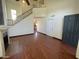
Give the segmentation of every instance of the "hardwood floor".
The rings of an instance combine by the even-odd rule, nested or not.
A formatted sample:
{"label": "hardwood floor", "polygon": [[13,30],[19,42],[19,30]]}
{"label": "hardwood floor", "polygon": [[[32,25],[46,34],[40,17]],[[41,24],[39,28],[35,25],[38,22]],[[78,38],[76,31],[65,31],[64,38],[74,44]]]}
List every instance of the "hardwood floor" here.
{"label": "hardwood floor", "polygon": [[11,38],[11,44],[7,50],[6,55],[10,57],[6,59],[76,59],[75,56],[75,49],[63,43],[63,42],[48,36],[38,33],[37,33],[33,35],[23,36],[19,37]]}

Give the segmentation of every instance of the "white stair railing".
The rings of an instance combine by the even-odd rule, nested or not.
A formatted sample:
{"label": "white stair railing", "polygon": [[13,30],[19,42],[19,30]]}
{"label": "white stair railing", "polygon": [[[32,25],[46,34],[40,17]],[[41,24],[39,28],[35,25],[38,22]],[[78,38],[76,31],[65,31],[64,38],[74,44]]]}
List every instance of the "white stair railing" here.
{"label": "white stair railing", "polygon": [[32,8],[27,11],[16,17],[18,18],[14,21],[12,19],[8,19],[8,26],[12,26],[16,24],[22,20],[26,17],[27,17],[32,13],[32,9],[34,8]]}

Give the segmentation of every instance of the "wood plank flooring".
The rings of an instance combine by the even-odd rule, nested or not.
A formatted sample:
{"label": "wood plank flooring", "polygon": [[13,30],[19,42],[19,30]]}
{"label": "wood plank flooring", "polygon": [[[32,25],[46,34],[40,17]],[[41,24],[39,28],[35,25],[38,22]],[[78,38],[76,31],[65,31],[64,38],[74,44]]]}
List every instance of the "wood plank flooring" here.
{"label": "wood plank flooring", "polygon": [[63,43],[63,42],[53,38],[39,33],[36,33],[32,35],[23,36],[19,37],[11,38],[11,44],[7,50],[6,55],[10,57],[6,59],[76,59],[75,56],[75,49]]}

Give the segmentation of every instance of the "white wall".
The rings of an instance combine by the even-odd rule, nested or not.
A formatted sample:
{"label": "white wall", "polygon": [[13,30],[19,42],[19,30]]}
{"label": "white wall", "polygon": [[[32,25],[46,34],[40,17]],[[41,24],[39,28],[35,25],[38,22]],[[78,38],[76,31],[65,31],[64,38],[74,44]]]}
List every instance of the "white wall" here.
{"label": "white wall", "polygon": [[[53,33],[52,36],[53,36],[60,39],[62,39],[62,31],[63,31],[63,19],[65,15],[68,15],[69,14],[79,13],[76,9],[77,5],[76,5],[78,1],[77,0],[61,0],[61,1],[58,1],[58,0],[50,0],[49,1],[47,0],[47,7],[48,7],[48,15],[50,19],[51,16],[53,16],[52,18],[54,22],[53,22],[54,24],[53,24],[54,26],[53,26]],[[53,15],[54,15],[54,16]],[[48,21],[49,21],[49,20]],[[51,23],[52,24],[52,23]]]}
{"label": "white wall", "polygon": [[[78,0],[61,0],[61,1],[60,0],[45,0],[45,5],[46,5],[46,11],[45,11],[46,13],[45,13],[46,20],[45,21],[47,21],[47,24],[40,23],[40,27],[42,26],[45,26],[46,25],[47,27],[43,27],[43,28],[47,29],[46,31],[48,32],[46,32],[47,33],[47,35],[53,36],[52,37],[55,37],[60,39],[62,39],[63,23],[64,20],[63,19],[65,15],[69,15],[69,14],[75,14],[75,13],[79,13],[78,9],[79,10],[79,9],[77,5],[78,5],[78,3],[79,1]],[[41,13],[41,12],[44,13],[43,11],[39,11],[39,13]],[[41,22],[44,22],[44,20],[41,20]],[[37,14],[37,15],[40,15],[41,18],[41,15],[40,14]],[[51,20],[52,19],[52,20]],[[42,25],[41,25],[42,24]],[[40,29],[40,28],[39,28]],[[53,29],[52,29],[53,28]],[[40,31],[40,30],[39,30]],[[50,31],[50,32],[49,32]]]}
{"label": "white wall", "polygon": [[34,17],[45,17],[47,12],[47,9],[45,8],[33,8],[33,11]]}
{"label": "white wall", "polygon": [[39,18],[35,19],[37,20],[37,31],[40,32],[47,34],[45,33],[47,33],[46,28],[46,23],[45,18]]}
{"label": "white wall", "polygon": [[33,26],[34,28],[33,19],[33,14],[31,14],[31,15],[27,17],[20,22],[10,28],[9,28],[8,32],[9,30],[9,36],[15,36],[27,34],[34,33],[34,29]]}

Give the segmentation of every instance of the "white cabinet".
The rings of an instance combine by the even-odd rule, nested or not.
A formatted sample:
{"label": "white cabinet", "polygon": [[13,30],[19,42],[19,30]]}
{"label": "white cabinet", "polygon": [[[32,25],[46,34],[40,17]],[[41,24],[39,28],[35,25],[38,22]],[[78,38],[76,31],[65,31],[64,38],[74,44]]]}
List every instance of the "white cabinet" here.
{"label": "white cabinet", "polygon": [[4,56],[5,55],[5,51],[4,47],[3,38],[2,32],[0,30],[0,57]]}
{"label": "white cabinet", "polygon": [[3,33],[6,32],[7,28],[6,26],[0,26],[0,57],[4,57],[5,56],[5,52],[4,43],[3,37]]}
{"label": "white cabinet", "polygon": [[77,58],[79,58],[79,42],[78,40],[78,45],[76,55]]}
{"label": "white cabinet", "polygon": [[6,13],[7,15],[6,11],[6,7],[5,0],[0,0],[0,57],[1,57],[5,56],[5,50],[4,45],[3,34],[6,30],[7,29],[6,25],[7,27],[7,17]]}

